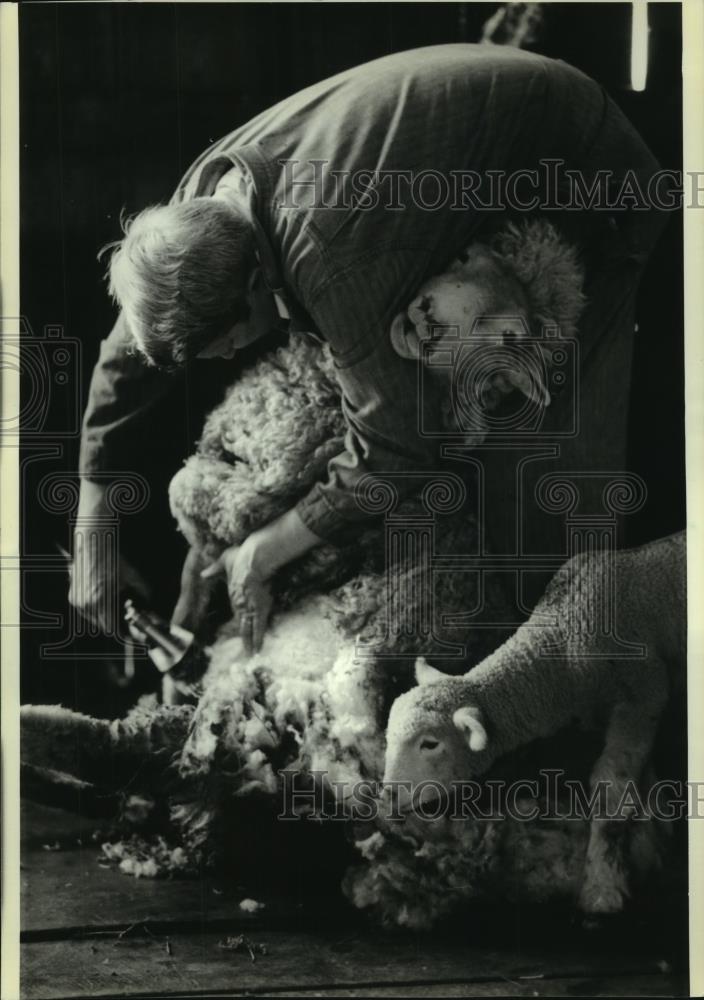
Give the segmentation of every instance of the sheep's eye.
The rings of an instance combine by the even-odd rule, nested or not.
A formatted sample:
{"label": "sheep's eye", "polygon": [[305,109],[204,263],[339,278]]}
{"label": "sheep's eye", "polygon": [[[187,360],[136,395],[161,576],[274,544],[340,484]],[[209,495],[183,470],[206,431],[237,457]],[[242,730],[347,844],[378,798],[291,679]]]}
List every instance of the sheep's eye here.
{"label": "sheep's eye", "polygon": [[439,744],[438,740],[430,738],[421,739],[420,748],[424,750],[433,750],[437,748]]}

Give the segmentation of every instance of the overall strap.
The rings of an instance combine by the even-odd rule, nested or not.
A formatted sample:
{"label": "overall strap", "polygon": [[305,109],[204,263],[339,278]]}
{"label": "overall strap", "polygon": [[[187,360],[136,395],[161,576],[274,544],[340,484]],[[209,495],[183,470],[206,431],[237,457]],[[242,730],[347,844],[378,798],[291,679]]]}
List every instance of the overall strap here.
{"label": "overall strap", "polygon": [[251,180],[241,198],[237,198],[237,207],[252,229],[256,247],[256,254],[267,287],[275,297],[280,311],[289,314],[291,328],[297,332],[305,332],[318,341],[323,342],[313,329],[313,324],[311,320],[284,287],[279,264],[273,249],[256,210],[257,196],[256,181],[246,162],[238,157],[236,153],[221,155],[206,163],[202,168],[196,191],[196,196],[207,196],[213,194],[219,181],[233,166],[242,169]]}

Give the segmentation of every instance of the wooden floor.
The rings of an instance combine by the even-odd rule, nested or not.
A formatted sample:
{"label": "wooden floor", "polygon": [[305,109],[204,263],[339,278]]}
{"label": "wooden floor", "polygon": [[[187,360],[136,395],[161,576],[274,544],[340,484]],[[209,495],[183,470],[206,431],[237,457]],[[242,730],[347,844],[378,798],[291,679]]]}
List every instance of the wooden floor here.
{"label": "wooden floor", "polygon": [[[683,928],[673,930],[672,920],[653,930],[650,916],[633,916],[616,931],[586,933],[568,911],[535,914],[509,908],[500,913],[474,912],[432,935],[380,931],[342,903],[267,899],[265,908],[253,916],[239,910],[243,889],[225,887],[212,880],[136,880],[101,866],[88,824],[57,810],[28,806],[23,815],[22,911],[22,996],[27,998],[217,996],[363,997],[684,996],[688,993],[681,952]],[[246,937],[238,949],[223,946],[239,935]]]}

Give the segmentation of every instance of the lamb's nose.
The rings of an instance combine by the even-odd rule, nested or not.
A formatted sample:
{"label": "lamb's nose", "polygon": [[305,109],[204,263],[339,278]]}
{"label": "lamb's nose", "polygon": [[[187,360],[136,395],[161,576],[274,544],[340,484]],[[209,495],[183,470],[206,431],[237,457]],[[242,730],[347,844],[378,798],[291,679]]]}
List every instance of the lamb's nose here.
{"label": "lamb's nose", "polygon": [[418,302],[418,307],[422,312],[427,313],[430,311],[431,305],[431,299],[427,296],[422,296]]}

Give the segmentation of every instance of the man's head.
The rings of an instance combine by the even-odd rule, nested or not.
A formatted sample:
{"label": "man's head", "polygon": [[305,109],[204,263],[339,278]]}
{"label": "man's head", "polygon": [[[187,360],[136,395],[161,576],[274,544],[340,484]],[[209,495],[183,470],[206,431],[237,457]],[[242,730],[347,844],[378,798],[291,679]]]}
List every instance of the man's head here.
{"label": "man's head", "polygon": [[149,363],[162,367],[179,366],[204,351],[208,357],[214,344],[237,341],[236,346],[245,346],[264,332],[250,325],[251,301],[260,273],[256,263],[254,239],[248,220],[227,204],[217,199],[201,197],[183,203],[149,208],[124,224],[124,239],[112,251],[109,268],[109,285],[111,294],[123,311],[137,347]]}

